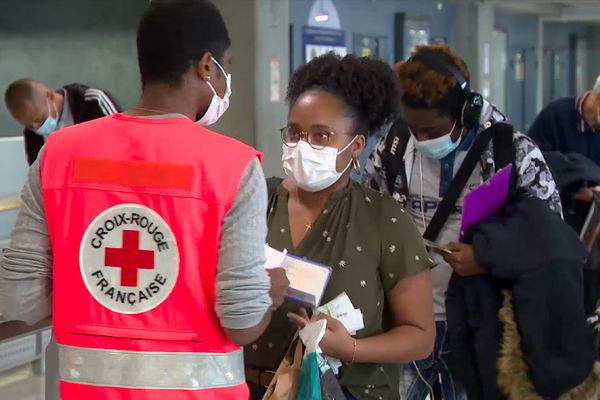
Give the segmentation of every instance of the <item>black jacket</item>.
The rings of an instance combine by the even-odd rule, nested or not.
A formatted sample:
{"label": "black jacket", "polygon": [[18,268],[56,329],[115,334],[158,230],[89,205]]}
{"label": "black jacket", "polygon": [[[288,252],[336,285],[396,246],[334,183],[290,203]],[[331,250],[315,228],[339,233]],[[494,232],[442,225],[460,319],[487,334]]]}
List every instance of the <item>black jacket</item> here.
{"label": "black jacket", "polygon": [[562,204],[566,222],[574,228],[577,233],[580,232],[590,208],[590,203],[579,201],[573,198],[574,194],[585,188],[595,186],[600,184],[600,166],[588,158],[580,154],[574,153],[563,154],[557,151],[545,152],[544,156],[552,172],[560,191]]}
{"label": "black jacket", "polygon": [[578,237],[567,224],[542,201],[536,198],[529,198],[508,206],[502,213],[474,227],[468,234],[473,246],[477,262],[488,271],[487,275],[463,278],[453,274],[448,290],[446,303],[450,346],[458,377],[465,383],[470,398],[485,400],[503,398],[497,386],[497,355],[501,340],[502,327],[497,318],[501,304],[500,288],[510,288],[513,293],[513,307],[522,342],[521,346],[529,369],[529,377],[538,393],[545,398],[555,398],[583,382],[591,372],[594,360],[591,332],[586,323],[583,302],[582,269],[587,254]]}
{"label": "black jacket", "polygon": [[[114,98],[106,91],[92,88],[81,84],[73,83],[63,87],[67,94],[74,122],[76,124],[84,122],[122,111],[121,108]],[[24,140],[25,148],[28,164],[31,165],[35,160],[44,144],[44,138],[32,130],[24,129]]]}

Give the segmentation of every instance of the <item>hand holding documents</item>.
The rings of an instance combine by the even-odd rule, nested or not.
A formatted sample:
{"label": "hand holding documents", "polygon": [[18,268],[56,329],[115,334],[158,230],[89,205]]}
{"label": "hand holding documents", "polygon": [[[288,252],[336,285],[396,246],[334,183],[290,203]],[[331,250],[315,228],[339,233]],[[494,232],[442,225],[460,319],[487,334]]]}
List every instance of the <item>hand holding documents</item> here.
{"label": "hand holding documents", "polygon": [[[328,303],[318,308],[318,311],[340,321],[352,336],[356,335],[357,331],[364,329],[364,323],[362,313],[360,309],[355,309],[351,301],[345,292],[344,292]],[[337,375],[342,364],[339,360],[331,357],[326,357],[327,360],[334,373]]]}
{"label": "hand holding documents", "polygon": [[357,331],[364,329],[364,323],[361,310],[359,309],[355,309],[351,301],[345,292],[343,292],[330,302],[318,308],[318,311],[322,313],[338,320],[344,325],[351,335],[355,335]]}
{"label": "hand holding documents", "polygon": [[288,292],[288,297],[314,307],[319,305],[331,275],[331,268],[320,264],[286,254],[286,252],[280,252],[266,245],[265,248],[267,260],[266,264],[266,268],[276,268],[280,267],[284,269],[290,284]]}
{"label": "hand holding documents", "polygon": [[484,184],[465,195],[463,213],[460,236],[460,241],[464,242],[464,236],[469,227],[493,215],[499,211],[501,207],[505,205],[508,198],[512,171],[512,165],[508,165],[500,170]]}

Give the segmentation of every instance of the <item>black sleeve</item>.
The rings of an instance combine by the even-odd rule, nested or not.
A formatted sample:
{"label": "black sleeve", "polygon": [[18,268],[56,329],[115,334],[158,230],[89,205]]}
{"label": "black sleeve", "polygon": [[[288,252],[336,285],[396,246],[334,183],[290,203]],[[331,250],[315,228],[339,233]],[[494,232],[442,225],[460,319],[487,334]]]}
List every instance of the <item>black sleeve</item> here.
{"label": "black sleeve", "polygon": [[544,108],[538,115],[529,129],[529,135],[543,152],[552,151],[560,151],[556,142],[551,118],[552,112],[549,108]]}
{"label": "black sleeve", "polygon": [[103,90],[104,94],[108,97],[109,101],[111,102],[113,107],[116,112],[122,112],[123,110],[121,106],[114,96],[108,91],[107,90]]}
{"label": "black sleeve", "polygon": [[121,107],[112,95],[108,91],[94,88],[88,88],[85,92],[85,114],[84,119],[85,121],[96,119],[122,111]]}
{"label": "black sleeve", "polygon": [[23,135],[24,133],[24,143],[26,156],[28,164],[31,166],[37,158],[38,155],[44,144],[44,140],[43,137],[28,129],[25,129]]}

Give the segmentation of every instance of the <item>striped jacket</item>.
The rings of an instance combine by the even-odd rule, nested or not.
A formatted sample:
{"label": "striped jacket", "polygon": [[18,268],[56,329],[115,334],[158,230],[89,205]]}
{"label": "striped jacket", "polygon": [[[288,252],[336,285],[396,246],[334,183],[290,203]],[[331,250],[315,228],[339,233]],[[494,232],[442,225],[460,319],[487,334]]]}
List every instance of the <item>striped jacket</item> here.
{"label": "striped jacket", "polygon": [[[122,111],[121,108],[114,98],[106,91],[100,89],[92,88],[82,84],[75,83],[64,86],[62,89],[66,92],[74,123],[77,124],[109,115],[118,112]],[[24,141],[26,154],[29,165],[33,163],[44,144],[44,137],[28,129],[24,129]]]}

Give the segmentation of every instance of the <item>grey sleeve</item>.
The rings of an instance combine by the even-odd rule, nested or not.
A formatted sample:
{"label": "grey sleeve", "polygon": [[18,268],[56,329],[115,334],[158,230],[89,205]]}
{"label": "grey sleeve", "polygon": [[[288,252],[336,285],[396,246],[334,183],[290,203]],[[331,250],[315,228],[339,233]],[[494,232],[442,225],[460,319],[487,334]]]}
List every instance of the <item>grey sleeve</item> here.
{"label": "grey sleeve", "polygon": [[216,311],[223,327],[230,329],[243,329],[253,327],[259,324],[272,304],[269,293],[270,287],[270,280],[265,268],[265,255],[264,246],[267,232],[266,219],[267,194],[265,177],[259,162],[255,159],[246,168],[233,206],[224,218],[222,230],[216,281]]}
{"label": "grey sleeve", "polygon": [[53,258],[44,209],[40,173],[40,161],[42,157],[41,153],[29,169],[27,180],[21,193],[22,206],[18,215],[15,227],[12,232],[9,246],[5,249],[0,257],[0,311],[7,320],[22,320],[30,324],[35,323],[51,314],[52,304],[52,266]]}

